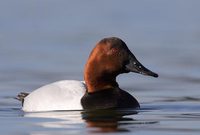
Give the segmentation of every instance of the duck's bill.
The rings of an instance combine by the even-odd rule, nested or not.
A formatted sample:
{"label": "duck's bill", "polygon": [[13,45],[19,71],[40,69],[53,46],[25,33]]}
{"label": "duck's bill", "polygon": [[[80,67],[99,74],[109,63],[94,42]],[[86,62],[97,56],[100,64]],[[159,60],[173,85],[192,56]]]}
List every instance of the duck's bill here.
{"label": "duck's bill", "polygon": [[133,72],[145,75],[156,77],[158,77],[158,74],[157,74],[146,68],[133,56],[129,59],[131,60],[129,62],[126,66],[126,70],[130,72]]}

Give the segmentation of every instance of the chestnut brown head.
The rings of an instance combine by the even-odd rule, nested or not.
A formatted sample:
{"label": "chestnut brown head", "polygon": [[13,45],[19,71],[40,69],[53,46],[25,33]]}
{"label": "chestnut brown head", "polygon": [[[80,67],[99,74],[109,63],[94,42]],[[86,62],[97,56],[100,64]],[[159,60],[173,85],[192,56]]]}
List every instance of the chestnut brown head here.
{"label": "chestnut brown head", "polygon": [[85,66],[84,77],[89,92],[97,91],[101,89],[116,87],[118,87],[118,85],[116,81],[116,76],[122,73],[134,72],[155,77],[158,77],[158,75],[144,67],[136,58],[128,48],[125,43],[125,42],[120,39],[116,37],[111,37],[109,38],[105,38],[98,42],[94,49],[92,51]]}

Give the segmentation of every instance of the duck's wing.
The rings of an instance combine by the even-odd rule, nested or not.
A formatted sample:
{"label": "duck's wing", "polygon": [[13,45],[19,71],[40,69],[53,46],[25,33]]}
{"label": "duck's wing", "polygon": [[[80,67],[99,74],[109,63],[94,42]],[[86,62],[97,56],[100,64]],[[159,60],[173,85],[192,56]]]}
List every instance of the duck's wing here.
{"label": "duck's wing", "polygon": [[82,108],[80,101],[81,98],[84,94],[86,90],[86,88],[84,82],[71,80],[63,80],[65,81],[60,81],[46,85],[35,90],[29,94],[27,93],[20,93],[17,97],[18,100],[22,101],[23,105],[22,111],[23,110],[27,112],[44,111],[63,110],[81,110]]}

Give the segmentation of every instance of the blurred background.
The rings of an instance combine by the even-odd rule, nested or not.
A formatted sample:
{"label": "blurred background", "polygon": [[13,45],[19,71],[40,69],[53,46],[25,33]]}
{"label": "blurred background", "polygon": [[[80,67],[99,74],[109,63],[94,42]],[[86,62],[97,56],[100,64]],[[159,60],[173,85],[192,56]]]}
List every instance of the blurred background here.
{"label": "blurred background", "polygon": [[45,84],[64,79],[70,79],[83,80],[83,68],[90,52],[96,43],[104,37],[115,36],[119,37],[125,41],[130,49],[144,66],[161,75],[157,79],[131,73],[129,74],[119,75],[118,80],[121,87],[135,92],[137,97],[141,100],[145,102],[145,96],[155,95],[159,92],[159,96],[163,92],[171,96],[182,94],[186,96],[200,96],[199,88],[200,80],[200,74],[199,70],[200,64],[200,13],[200,0],[161,0],[131,0],[121,1],[103,0],[99,1],[95,0],[84,0],[86,1],[74,0],[69,1],[61,0],[1,0],[0,4],[0,90],[1,96],[14,96],[21,91],[30,91]]}
{"label": "blurred background", "polygon": [[136,97],[140,103],[143,110],[139,114],[130,116],[124,120],[116,121],[115,125],[117,133],[117,126],[121,129],[120,132],[125,131],[131,134],[166,135],[170,133],[175,135],[180,134],[195,134],[199,135],[200,109],[199,103],[200,99],[200,39],[200,0],[126,0],[122,1],[116,0],[32,0],[0,0],[0,123],[1,127],[0,130],[2,134],[30,134],[34,135],[39,134],[58,134],[62,135],[68,133],[80,135],[88,133],[87,129],[94,130],[82,118],[81,112],[78,111],[39,113],[30,114],[21,112],[21,103],[13,98],[21,91],[30,92],[39,87],[56,81],[68,79],[83,80],[83,69],[90,52],[98,41],[105,37],[116,36],[124,40],[130,49],[144,66],[159,74],[159,78],[154,78],[132,73],[120,75],[117,79],[121,88],[127,91]]}

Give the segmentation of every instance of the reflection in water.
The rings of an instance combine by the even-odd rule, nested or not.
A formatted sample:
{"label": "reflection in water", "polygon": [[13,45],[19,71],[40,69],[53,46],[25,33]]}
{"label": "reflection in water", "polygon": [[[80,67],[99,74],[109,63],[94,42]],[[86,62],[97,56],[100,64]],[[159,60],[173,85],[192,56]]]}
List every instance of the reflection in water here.
{"label": "reflection in water", "polygon": [[130,130],[123,128],[121,128],[120,125],[122,121],[134,121],[134,119],[130,118],[124,118],[123,116],[135,114],[137,114],[137,111],[133,110],[134,111],[128,110],[114,110],[108,109],[110,110],[102,110],[84,111],[82,113],[82,117],[85,121],[86,122],[88,127],[93,128],[95,127],[99,129],[98,130],[92,132],[126,132]]}
{"label": "reflection in water", "polygon": [[[146,132],[153,131],[166,132],[164,133],[173,132],[183,132],[187,131],[189,133],[195,133],[199,132],[199,121],[200,116],[198,108],[195,112],[191,109],[188,109],[192,106],[174,106],[168,107],[161,105],[154,105],[149,108],[141,108],[141,110],[106,110],[84,111],[56,111],[48,112],[28,113],[24,113],[24,118],[17,119],[14,122],[12,117],[10,123],[15,122],[16,129],[11,131],[18,131],[22,127],[26,127],[28,134],[35,135],[42,134],[46,135],[53,134],[61,135],[66,134],[73,134],[92,133],[90,134],[99,133],[109,133],[128,132],[128,134],[136,133],[139,131]],[[16,114],[22,114],[22,111],[18,109],[19,110],[13,109],[15,110],[3,110],[8,112],[19,112]],[[23,123],[28,123],[25,125],[16,124],[20,121]],[[187,109],[184,112],[183,109]],[[6,123],[3,120],[2,123]],[[24,129],[23,132],[27,132]],[[182,123],[186,120],[187,122]],[[195,107],[200,107],[196,105]],[[160,106],[160,108],[157,107]]]}
{"label": "reflection in water", "polygon": [[[133,119],[134,115],[138,114],[139,113],[135,110],[114,110],[109,109],[105,110],[101,110],[83,111],[60,111],[46,112],[30,113],[26,113],[25,112],[24,117],[35,118],[40,118],[33,124],[40,127],[51,129],[49,128],[64,130],[76,128],[77,130],[77,127],[80,128],[79,132],[84,129],[87,130],[92,133],[96,133],[115,132],[129,132],[130,130],[128,125],[134,125],[149,124],[153,124],[156,122],[148,122],[150,123],[139,121]],[[130,117],[126,117],[129,116],[130,114]],[[86,129],[84,128],[87,127]]]}

